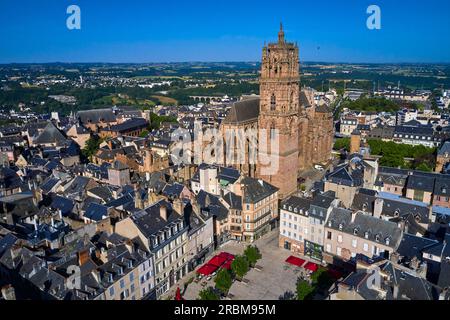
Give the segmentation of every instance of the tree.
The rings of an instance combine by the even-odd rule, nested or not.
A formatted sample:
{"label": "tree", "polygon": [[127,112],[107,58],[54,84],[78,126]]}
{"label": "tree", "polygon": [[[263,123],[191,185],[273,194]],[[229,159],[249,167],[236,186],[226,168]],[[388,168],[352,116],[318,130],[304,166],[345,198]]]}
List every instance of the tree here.
{"label": "tree", "polygon": [[256,246],[250,246],[250,245],[245,249],[244,254],[248,261],[250,266],[254,267],[259,259],[261,259],[262,256],[259,250]]}
{"label": "tree", "polygon": [[143,138],[147,137],[147,136],[149,133],[149,131],[145,129],[141,132],[140,137]]}
{"label": "tree", "polygon": [[350,138],[338,138],[340,139],[336,139],[334,146],[334,150],[338,151],[342,149],[345,149],[348,153],[350,150]]}
{"label": "tree", "polygon": [[285,292],[281,295],[279,296],[279,300],[295,300],[296,297],[294,293],[290,291],[287,291]]}
{"label": "tree", "polygon": [[82,151],[82,153],[86,158],[91,159],[94,154],[98,151],[100,145],[103,141],[103,139],[102,139],[96,135],[94,135],[88,140],[87,140],[84,148]]}
{"label": "tree", "polygon": [[214,291],[212,287],[207,287],[209,288],[203,289],[203,290],[199,292],[199,296],[198,300],[219,300],[219,298],[215,292]]}
{"label": "tree", "polygon": [[312,286],[306,281],[302,279],[299,279],[297,283],[297,300],[308,300],[312,298],[312,293],[313,295],[314,290],[313,286]]}
{"label": "tree", "polygon": [[234,260],[231,265],[232,270],[237,277],[241,279],[243,278],[248,271],[249,269],[249,263],[246,258],[245,256],[236,256]]}
{"label": "tree", "polygon": [[432,168],[430,168],[426,163],[423,163],[419,164],[416,168],[416,170],[427,172],[432,172]]}
{"label": "tree", "polygon": [[329,288],[333,283],[334,282],[331,276],[326,268],[321,267],[311,275],[311,279],[314,287],[315,286],[321,288]]}
{"label": "tree", "polygon": [[226,269],[221,269],[218,273],[215,279],[216,288],[220,290],[222,293],[226,294],[230,288],[232,284],[232,278],[230,272]]}

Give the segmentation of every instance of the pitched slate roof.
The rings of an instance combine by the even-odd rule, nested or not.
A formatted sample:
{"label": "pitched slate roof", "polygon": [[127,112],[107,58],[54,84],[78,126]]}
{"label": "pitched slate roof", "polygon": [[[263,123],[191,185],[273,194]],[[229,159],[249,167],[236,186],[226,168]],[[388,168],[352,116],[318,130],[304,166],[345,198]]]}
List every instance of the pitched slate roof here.
{"label": "pitched slate roof", "polygon": [[450,141],[447,141],[443,143],[443,144],[438,151],[438,155],[444,156],[446,154],[450,154]]}
{"label": "pitched slate roof", "polygon": [[374,205],[376,198],[377,193],[373,190],[363,189],[363,188],[359,190],[359,191],[355,196],[351,207],[353,210],[370,212],[372,213],[374,209]]}
{"label": "pitched slate roof", "polygon": [[435,197],[436,196],[450,197],[450,177],[444,176],[440,177],[442,178],[437,178],[435,181],[433,193]]}
{"label": "pitched slate roof", "polygon": [[403,217],[408,215],[412,215],[414,217],[419,217],[419,222],[424,223],[428,223],[429,211],[427,204],[419,201],[412,200],[390,193],[380,192],[377,197],[379,199],[383,201],[382,213],[384,216],[399,217]]}
{"label": "pitched slate roof", "polygon": [[232,192],[229,192],[223,196],[224,201],[229,205],[231,209],[242,210],[242,197],[237,195],[236,194]]}
{"label": "pitched slate roof", "polygon": [[[158,232],[166,226],[182,218],[182,216],[175,211],[170,203],[164,200],[162,200],[149,207],[144,210],[134,213],[130,216],[131,219],[142,233],[145,237],[149,238],[153,235]],[[160,210],[161,206],[165,206],[167,210],[167,221],[162,218],[160,214]]]}
{"label": "pitched slate roof", "polygon": [[62,215],[67,216],[72,210],[74,206],[74,201],[70,199],[58,195],[54,195],[56,196],[53,196],[52,201],[50,205],[51,208],[61,210]]}
{"label": "pitched slate roof", "polygon": [[424,237],[420,237],[406,232],[403,236],[397,251],[403,259],[402,260],[410,261],[412,258],[416,257],[420,259],[422,258],[422,253],[423,251],[439,244],[439,242],[435,240],[429,239]]}
{"label": "pitched slate roof", "polygon": [[[402,231],[395,223],[387,221],[359,212],[355,213],[354,219],[352,222],[352,211],[341,208],[333,208],[333,209],[326,223],[326,227],[344,232],[352,235],[356,237],[365,238],[371,240],[369,241],[381,242],[385,245],[395,248],[399,245],[402,235]],[[389,244],[385,241],[389,238]],[[367,233],[367,238],[366,237],[366,231]]]}
{"label": "pitched slate roof", "polygon": [[295,196],[291,196],[282,202],[280,208],[295,214],[304,215],[308,215],[307,213],[309,210],[312,203],[311,199],[302,198]]}
{"label": "pitched slate roof", "polygon": [[337,184],[348,186],[362,186],[364,182],[364,163],[359,157],[353,157],[349,163],[343,164],[339,166],[333,171],[326,175],[326,179],[331,182]]}
{"label": "pitched slate roof", "polygon": [[92,203],[91,203],[86,210],[84,214],[84,217],[94,221],[100,221],[108,217],[108,207],[105,206],[100,204]]}
{"label": "pitched slate roof", "polygon": [[240,123],[257,120],[259,115],[259,110],[260,98],[259,97],[255,98],[251,98],[239,101],[233,104],[226,117],[223,121],[226,123]]}
{"label": "pitched slate roof", "polygon": [[228,218],[228,211],[226,207],[221,203],[219,197],[209,193],[205,192],[204,190],[200,190],[196,197],[197,201],[200,206],[202,210],[207,212],[211,215],[215,216],[217,220],[222,220]]}
{"label": "pitched slate roof", "polygon": [[85,124],[88,123],[93,123],[95,124],[103,121],[104,122],[114,122],[116,121],[116,117],[112,110],[108,108],[106,109],[99,109],[87,110],[79,111],[77,112],[77,116],[80,121]]}
{"label": "pitched slate roof", "polygon": [[243,197],[245,203],[256,203],[280,190],[272,185],[260,179],[256,179],[249,177],[244,177],[240,182],[243,187]]}
{"label": "pitched slate roof", "polygon": [[180,197],[181,194],[184,189],[184,185],[183,185],[179,183],[176,183],[172,184],[166,184],[163,190],[162,191],[163,194],[170,197]]}
{"label": "pitched slate roof", "polygon": [[407,188],[410,189],[419,190],[427,192],[433,192],[434,184],[434,178],[430,177],[411,175],[408,178],[407,184]]}
{"label": "pitched slate roof", "polygon": [[148,124],[147,120],[146,120],[142,118],[133,118],[122,123],[115,125],[114,125],[109,128],[106,128],[103,130],[108,131],[119,132],[119,133],[142,128],[147,126]]}
{"label": "pitched slate roof", "polygon": [[61,145],[65,143],[67,139],[65,137],[55,126],[52,122],[49,122],[42,132],[33,140],[34,145],[35,144],[47,144],[54,143],[58,145]]}

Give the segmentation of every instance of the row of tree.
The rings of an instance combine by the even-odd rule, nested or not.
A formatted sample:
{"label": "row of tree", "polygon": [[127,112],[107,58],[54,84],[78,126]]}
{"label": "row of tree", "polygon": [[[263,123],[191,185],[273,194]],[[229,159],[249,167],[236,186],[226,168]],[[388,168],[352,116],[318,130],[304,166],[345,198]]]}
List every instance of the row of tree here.
{"label": "row of tree", "polygon": [[[432,171],[435,166],[436,148],[430,148],[422,145],[416,146],[405,144],[399,144],[390,141],[388,142],[376,139],[372,139],[367,141],[370,147],[372,155],[377,155],[382,156],[380,160],[380,165],[390,167],[420,170],[421,171]],[[414,159],[411,161],[406,161],[405,158]]]}
{"label": "row of tree", "polygon": [[236,256],[231,265],[231,270],[221,269],[217,274],[215,280],[215,288],[209,287],[203,290],[199,294],[199,300],[219,300],[221,295],[226,295],[228,292],[232,284],[234,279],[242,280],[247,273],[250,269],[250,267],[254,267],[259,259],[261,259],[262,256],[259,250],[256,246],[248,246],[245,250],[243,255]]}

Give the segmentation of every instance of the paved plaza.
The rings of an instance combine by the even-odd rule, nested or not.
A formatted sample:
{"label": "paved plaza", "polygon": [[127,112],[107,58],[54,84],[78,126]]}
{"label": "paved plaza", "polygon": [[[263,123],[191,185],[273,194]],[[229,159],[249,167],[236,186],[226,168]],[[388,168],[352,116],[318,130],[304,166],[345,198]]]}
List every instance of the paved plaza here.
{"label": "paved plaza", "polygon": [[[251,269],[243,279],[249,280],[246,283],[235,281],[229,291],[232,296],[231,300],[276,300],[287,291],[295,292],[296,281],[303,269],[291,265],[287,265],[285,261],[291,254],[290,252],[278,247],[278,229],[276,229],[254,243],[260,250],[262,255],[262,259],[258,261],[257,265],[262,267],[262,270]],[[197,283],[193,282],[189,284],[184,294],[185,300],[196,300],[201,290],[210,286],[214,287],[214,276],[209,281],[203,280]],[[231,241],[217,250],[217,253],[224,251],[237,255],[242,254],[248,243],[239,243]]]}

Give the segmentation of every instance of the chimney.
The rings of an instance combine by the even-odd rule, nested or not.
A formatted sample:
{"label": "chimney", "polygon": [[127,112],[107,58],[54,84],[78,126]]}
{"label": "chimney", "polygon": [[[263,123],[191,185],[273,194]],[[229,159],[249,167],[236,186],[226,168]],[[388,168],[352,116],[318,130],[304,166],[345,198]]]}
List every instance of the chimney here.
{"label": "chimney", "polygon": [[176,198],[173,202],[173,209],[179,214],[183,215],[184,209],[184,204],[182,200],[178,198]]}
{"label": "chimney", "polygon": [[134,247],[132,241],[129,239],[128,238],[125,242],[125,245],[127,249],[130,253],[133,253],[134,251]]}
{"label": "chimney", "polygon": [[394,284],[393,291],[393,296],[394,300],[397,300],[398,298],[399,290],[399,286],[398,284]]}
{"label": "chimney", "polygon": [[446,300],[446,296],[448,292],[448,289],[446,288],[444,288],[440,294],[439,296],[439,300]]}
{"label": "chimney", "polygon": [[395,252],[393,252],[390,256],[390,261],[396,264],[398,264],[399,260],[400,260],[400,256],[399,253]]}
{"label": "chimney", "polygon": [[167,208],[165,204],[161,204],[160,209],[160,216],[163,220],[167,221],[168,219]]}
{"label": "chimney", "polygon": [[1,289],[1,293],[3,297],[4,300],[16,300],[15,289],[11,285],[7,285],[2,288]]}
{"label": "chimney", "polygon": [[415,271],[417,271],[419,267],[420,263],[419,259],[417,257],[413,257],[410,262],[410,267]]}
{"label": "chimney", "polygon": [[421,278],[426,279],[427,273],[427,267],[428,267],[426,262],[422,262],[419,267],[417,271],[417,273]]}
{"label": "chimney", "polygon": [[78,263],[80,267],[84,265],[89,259],[89,251],[87,250],[83,250],[78,252]]}
{"label": "chimney", "polygon": [[38,229],[38,218],[36,215],[34,219],[33,218],[33,223],[35,231],[39,230]]}

